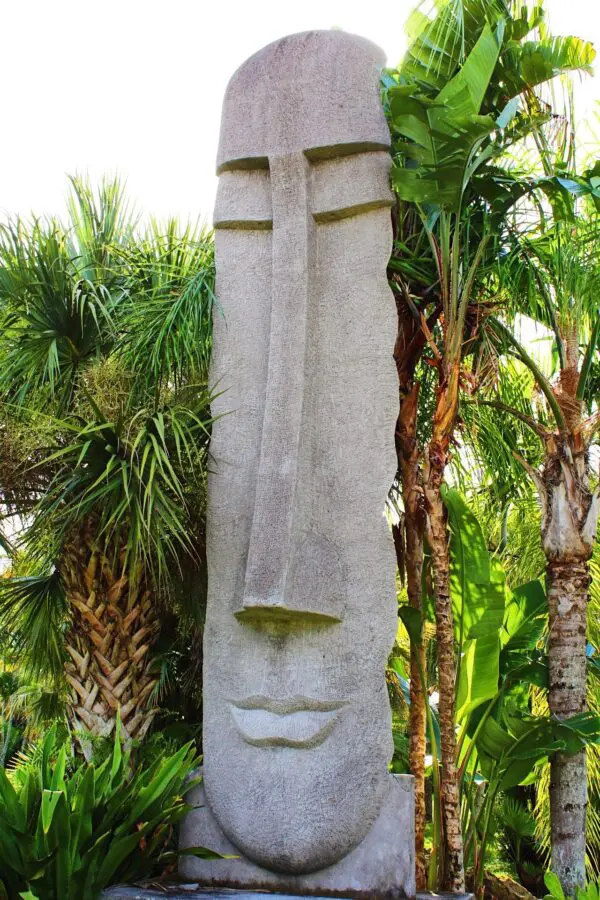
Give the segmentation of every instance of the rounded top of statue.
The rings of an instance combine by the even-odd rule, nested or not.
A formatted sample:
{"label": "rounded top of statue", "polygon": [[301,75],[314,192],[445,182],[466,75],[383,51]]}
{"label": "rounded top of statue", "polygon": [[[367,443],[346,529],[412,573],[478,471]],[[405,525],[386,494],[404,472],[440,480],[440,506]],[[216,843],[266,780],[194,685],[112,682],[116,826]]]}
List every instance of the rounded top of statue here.
{"label": "rounded top of statue", "polygon": [[287,36],[267,46],[248,59],[232,76],[224,98],[217,166],[218,173],[228,169],[267,168],[269,156],[303,151],[311,158],[329,158],[351,152],[388,149],[390,137],[379,95],[379,73],[386,60],[383,51],[367,39],[341,31],[306,31]]}

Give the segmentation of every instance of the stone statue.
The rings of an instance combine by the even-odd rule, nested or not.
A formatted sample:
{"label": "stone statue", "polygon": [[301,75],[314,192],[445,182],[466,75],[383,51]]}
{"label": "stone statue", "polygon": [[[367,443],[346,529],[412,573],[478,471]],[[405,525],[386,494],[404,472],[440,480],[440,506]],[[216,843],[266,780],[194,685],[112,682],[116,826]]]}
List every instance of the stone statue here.
{"label": "stone statue", "polygon": [[392,244],[389,134],[378,96],[378,67],[384,63],[380,50],[365,40],[336,30],[286,36],[252,57],[232,77],[225,96],[218,159],[219,185],[214,219],[217,281],[212,379],[216,387],[208,516],[209,591],[204,646],[204,785],[194,798],[205,805],[189,816],[183,830],[182,846],[203,845],[240,858],[208,862],[186,858],[183,874],[211,885],[261,887],[334,896],[393,898],[414,895],[412,779],[395,779],[387,770],[393,751],[385,666],[396,633],[395,558],[383,507],[395,472],[394,430],[399,389],[392,354],[396,328],[395,307],[385,274]]}

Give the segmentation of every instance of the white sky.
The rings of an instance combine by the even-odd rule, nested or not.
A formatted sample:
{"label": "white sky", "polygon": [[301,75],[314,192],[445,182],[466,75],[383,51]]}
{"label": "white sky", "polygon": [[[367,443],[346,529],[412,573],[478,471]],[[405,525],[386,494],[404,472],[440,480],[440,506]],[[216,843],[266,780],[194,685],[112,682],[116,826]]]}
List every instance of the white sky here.
{"label": "white sky", "polygon": [[[385,49],[390,65],[398,61],[404,46],[403,23],[414,0],[298,0],[253,0],[30,0],[3,0],[1,13],[3,90],[0,114],[3,127],[0,148],[0,215],[63,213],[67,173],[88,173],[93,180],[117,172],[126,179],[129,195],[140,212],[210,221],[216,183],[213,172],[218,136],[221,101],[228,78],[246,58],[266,44],[286,34],[311,29],[337,27],[366,36]],[[547,0],[554,32],[580,35],[600,45],[600,3],[596,0]],[[580,87],[579,115],[589,121],[595,99],[600,98],[600,75]]]}

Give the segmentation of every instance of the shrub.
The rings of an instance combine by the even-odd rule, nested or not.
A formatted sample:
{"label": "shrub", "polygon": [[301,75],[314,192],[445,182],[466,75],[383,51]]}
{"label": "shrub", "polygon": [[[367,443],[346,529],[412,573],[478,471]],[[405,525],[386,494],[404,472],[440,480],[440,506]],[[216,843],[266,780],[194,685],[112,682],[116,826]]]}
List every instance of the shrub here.
{"label": "shrub", "polygon": [[[129,752],[122,750],[118,726],[111,754],[100,765],[93,762],[71,765],[65,744],[57,749],[56,730],[53,726],[31,761],[9,774],[0,768],[0,900],[25,897],[29,900],[94,900],[106,886],[117,882],[134,881],[147,877],[177,856],[168,846],[175,825],[189,809],[182,797],[187,780],[199,761],[192,744],[185,745],[178,752],[132,771],[129,764]],[[198,855],[217,856],[197,848]]]}

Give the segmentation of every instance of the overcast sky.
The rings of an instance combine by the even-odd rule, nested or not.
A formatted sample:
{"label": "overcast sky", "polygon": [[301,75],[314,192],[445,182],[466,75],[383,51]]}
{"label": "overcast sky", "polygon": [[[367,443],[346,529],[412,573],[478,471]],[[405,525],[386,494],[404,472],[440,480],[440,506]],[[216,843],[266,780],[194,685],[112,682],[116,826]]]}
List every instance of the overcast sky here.
{"label": "overcast sky", "polygon": [[[214,168],[222,97],[228,78],[245,59],[266,44],[286,34],[311,29],[337,27],[366,36],[384,48],[390,64],[397,63],[404,46],[403,23],[414,0],[361,0],[278,0],[272,2],[236,0],[3,0],[1,63],[4,73],[1,109],[2,135],[0,146],[0,215],[63,213],[67,173],[87,173],[95,180],[106,174],[118,173],[126,179],[130,196],[140,212],[210,221],[216,183]],[[600,51],[600,3],[596,0],[547,0],[554,32],[575,34],[594,41]],[[599,75],[579,89],[579,115],[589,120],[595,99],[600,98]]]}

